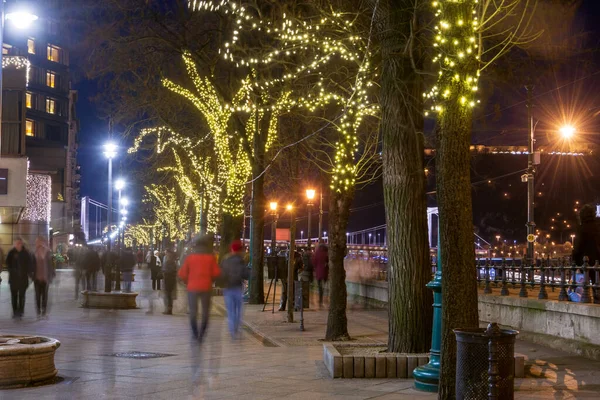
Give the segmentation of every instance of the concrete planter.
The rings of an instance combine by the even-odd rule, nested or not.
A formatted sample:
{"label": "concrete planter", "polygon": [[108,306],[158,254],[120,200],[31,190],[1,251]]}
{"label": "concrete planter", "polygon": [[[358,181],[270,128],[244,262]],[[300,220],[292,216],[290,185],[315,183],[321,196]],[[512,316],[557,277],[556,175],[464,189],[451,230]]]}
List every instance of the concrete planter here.
{"label": "concrete planter", "polygon": [[354,355],[341,354],[338,348],[357,348],[355,349],[381,347],[376,344],[323,344],[323,355],[326,366],[332,378],[394,378],[407,379],[413,377],[412,373],[414,369],[429,362],[429,354],[388,354],[384,353],[378,354],[363,354],[359,351]]}
{"label": "concrete planter", "polygon": [[87,308],[118,309],[137,309],[136,300],[138,293],[113,292],[107,293],[103,292],[83,291],[82,293],[82,307]]}
{"label": "concrete planter", "polygon": [[[385,347],[385,345],[369,344],[335,344],[329,343],[323,345],[323,360],[332,378],[385,378],[412,379],[414,369],[429,362],[429,354],[402,354],[388,353],[370,354],[366,355],[360,351],[355,354],[341,354],[338,348],[355,348],[358,350],[366,348],[370,348]],[[515,377],[520,378],[524,377],[524,356],[515,356]]]}
{"label": "concrete planter", "polygon": [[49,380],[55,377],[58,371],[55,367],[54,360],[54,355],[60,344],[58,340],[44,337],[30,336],[5,335],[0,337],[0,387],[10,387],[31,385]]}

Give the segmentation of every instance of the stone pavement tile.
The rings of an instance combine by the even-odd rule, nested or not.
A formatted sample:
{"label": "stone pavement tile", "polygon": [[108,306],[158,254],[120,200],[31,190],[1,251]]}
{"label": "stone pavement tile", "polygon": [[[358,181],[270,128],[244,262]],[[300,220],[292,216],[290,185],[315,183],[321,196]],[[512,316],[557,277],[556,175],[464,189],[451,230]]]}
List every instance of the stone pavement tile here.
{"label": "stone pavement tile", "polygon": [[371,391],[394,392],[414,387],[414,380],[410,380],[398,379],[399,380],[384,383],[369,385],[365,388]]}
{"label": "stone pavement tile", "polygon": [[286,399],[295,400],[308,400],[306,399],[315,400],[363,400],[368,399],[374,397],[371,395],[364,396],[359,394],[358,395],[348,394],[335,394],[327,392],[311,391],[297,393],[287,396],[283,397]]}
{"label": "stone pavement tile", "polygon": [[392,393],[384,394],[378,396],[371,399],[381,400],[417,400],[436,399],[438,395],[433,394],[429,397],[424,397],[420,395],[404,394],[401,392]]}
{"label": "stone pavement tile", "polygon": [[413,388],[409,388],[409,389],[402,390],[395,392],[395,393],[403,395],[412,396],[412,397],[424,399],[429,398],[437,398],[437,394],[434,394],[426,392],[419,391]]}

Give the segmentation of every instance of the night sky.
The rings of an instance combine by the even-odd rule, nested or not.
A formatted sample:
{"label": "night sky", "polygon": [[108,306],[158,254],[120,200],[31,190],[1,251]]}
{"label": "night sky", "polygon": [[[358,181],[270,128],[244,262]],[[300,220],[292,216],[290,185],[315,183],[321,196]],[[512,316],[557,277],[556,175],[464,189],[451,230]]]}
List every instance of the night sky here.
{"label": "night sky", "polygon": [[[600,118],[595,115],[600,109],[597,99],[600,79],[600,57],[594,51],[599,44],[600,32],[597,21],[600,16],[600,3],[596,0],[583,0],[568,31],[574,35],[584,34],[585,38],[582,42],[588,58],[595,61],[591,67],[582,68],[575,60],[563,71],[549,74],[542,85],[536,87],[536,115],[542,140],[547,140],[555,122],[556,118],[565,120],[573,117],[572,111],[587,110],[579,137],[600,146],[600,138],[597,133],[600,127]],[[79,91],[78,116],[81,124],[78,160],[82,167],[81,196],[89,196],[101,202],[106,202],[107,184],[107,165],[102,153],[102,145],[108,138],[108,122],[101,119],[96,110],[96,105],[89,99],[97,94],[96,82],[80,80],[73,85]],[[492,92],[479,117],[486,116],[487,123],[483,124],[481,119],[474,124],[473,143],[492,145],[523,145],[526,141],[527,113],[525,105],[525,91],[522,84],[514,84]],[[600,187],[600,165],[578,161],[575,166],[572,162],[548,166],[542,180],[552,188],[547,193],[560,193],[558,200],[554,198],[544,199],[543,211],[545,219],[557,209],[566,209],[590,187]],[[525,213],[524,186],[520,186],[519,175],[497,181],[494,185],[476,187],[474,194],[474,221],[477,226],[483,215],[478,210],[491,207],[511,210],[518,222],[498,222],[494,224],[519,237],[522,224],[520,220]],[[356,211],[352,213],[349,230],[358,230],[385,223],[381,185],[380,181],[357,193],[355,204]],[[526,167],[526,159],[513,156],[473,162],[473,181],[479,180],[477,176],[487,178]],[[139,201],[143,189],[133,181],[130,197],[134,204]],[[511,190],[514,203],[491,203],[491,199],[496,198]],[[557,168],[571,168],[559,177],[556,173]],[[71,61],[72,68],[77,69],[79,61],[75,57]],[[436,198],[429,196],[428,202],[434,206]],[[114,167],[115,175],[119,175],[119,162]],[[587,201],[599,201],[590,194]],[[122,151],[126,152],[127,144],[122,142]],[[577,190],[569,189],[570,184],[576,184]],[[435,183],[429,178],[428,186],[433,187]],[[580,182],[583,177],[590,182]]]}

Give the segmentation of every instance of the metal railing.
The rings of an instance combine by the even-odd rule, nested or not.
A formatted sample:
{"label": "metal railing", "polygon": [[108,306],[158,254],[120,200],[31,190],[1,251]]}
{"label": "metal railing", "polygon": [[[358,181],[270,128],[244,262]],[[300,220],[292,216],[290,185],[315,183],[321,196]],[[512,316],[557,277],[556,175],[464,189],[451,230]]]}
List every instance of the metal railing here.
{"label": "metal railing", "polygon": [[479,286],[483,288],[484,293],[490,294],[499,289],[501,297],[511,295],[511,290],[519,290],[518,297],[529,297],[529,291],[537,291],[537,299],[548,299],[548,288],[552,291],[559,290],[558,301],[570,301],[570,293],[577,293],[580,297],[579,302],[600,304],[600,296],[594,296],[600,287],[600,263],[596,260],[594,265],[590,265],[587,257],[584,257],[584,266],[578,266],[569,258],[552,259],[548,258],[540,260],[534,263],[514,259],[510,260],[503,259],[499,261],[487,259],[479,259],[477,265],[477,279]]}

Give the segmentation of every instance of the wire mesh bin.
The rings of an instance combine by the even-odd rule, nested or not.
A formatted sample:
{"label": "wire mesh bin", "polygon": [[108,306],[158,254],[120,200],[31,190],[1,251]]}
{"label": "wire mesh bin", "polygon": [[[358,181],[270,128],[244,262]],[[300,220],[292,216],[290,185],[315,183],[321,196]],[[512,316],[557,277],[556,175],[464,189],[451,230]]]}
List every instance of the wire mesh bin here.
{"label": "wire mesh bin", "polygon": [[489,325],[487,329],[483,328],[471,329],[455,329],[457,344],[456,394],[457,400],[475,400],[496,399],[509,400],[514,398],[514,344],[518,331],[501,329],[495,323]]}

